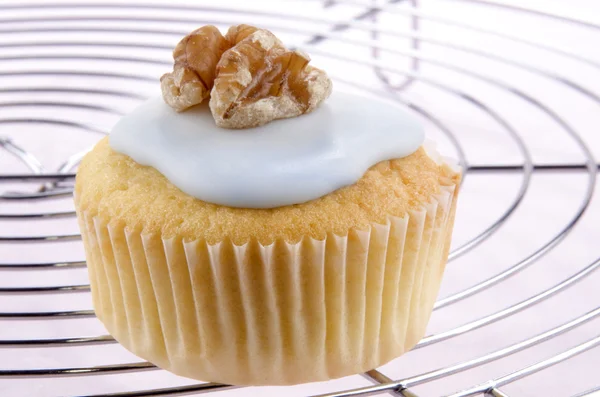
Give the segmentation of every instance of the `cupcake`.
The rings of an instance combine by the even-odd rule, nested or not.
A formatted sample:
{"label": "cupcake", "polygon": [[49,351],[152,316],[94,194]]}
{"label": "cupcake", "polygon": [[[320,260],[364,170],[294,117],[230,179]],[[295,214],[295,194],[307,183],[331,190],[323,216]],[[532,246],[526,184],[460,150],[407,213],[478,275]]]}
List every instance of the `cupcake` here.
{"label": "cupcake", "polygon": [[389,102],[335,91],[325,72],[310,65],[307,54],[289,50],[270,32],[245,25],[231,27],[225,36],[212,26],[203,27],[186,36],[174,49],[174,70],[161,78],[162,96],[152,98],[118,122],[110,136],[100,141],[81,163],[76,180],[75,203],[86,254],[95,312],[111,334],[129,351],[177,375],[207,381],[239,385],[279,385],[328,380],[374,369],[411,349],[424,334],[440,285],[450,244],[460,172],[423,147],[423,129],[406,111]]}

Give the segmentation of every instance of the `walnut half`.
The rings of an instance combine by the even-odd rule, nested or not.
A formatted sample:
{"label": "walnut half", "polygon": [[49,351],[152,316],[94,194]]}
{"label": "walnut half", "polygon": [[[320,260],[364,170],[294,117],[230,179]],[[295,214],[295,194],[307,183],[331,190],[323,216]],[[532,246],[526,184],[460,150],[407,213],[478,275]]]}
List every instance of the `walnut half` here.
{"label": "walnut half", "polygon": [[[229,48],[219,54],[220,49],[224,47],[221,40],[206,40],[203,47],[194,43],[194,51],[189,51],[186,63],[179,66],[174,51],[175,65],[173,73],[165,75],[161,80],[165,101],[172,107],[179,111],[199,103],[208,96],[203,88],[212,87],[210,94],[210,108],[217,125],[224,128],[248,128],[262,125],[276,119],[295,117],[313,110],[330,95],[332,84],[325,72],[308,65],[310,59],[307,54],[297,51],[290,51],[269,31],[246,25],[231,26],[224,39]],[[205,33],[217,36],[211,28]],[[195,69],[191,65],[199,65],[205,69]],[[214,63],[215,53],[219,56],[218,62]],[[211,71],[207,70],[213,63],[216,67]],[[190,35],[195,34],[205,28],[200,28]],[[187,41],[185,37],[178,46]],[[201,61],[205,56],[207,61]],[[178,79],[180,73],[183,77]]]}
{"label": "walnut half", "polygon": [[215,26],[208,25],[195,30],[185,37],[178,43],[173,52],[174,64],[173,72],[163,75],[160,80],[163,97],[166,103],[177,111],[182,111],[201,102],[209,96],[214,83],[216,66],[224,52],[231,47],[229,42]]}

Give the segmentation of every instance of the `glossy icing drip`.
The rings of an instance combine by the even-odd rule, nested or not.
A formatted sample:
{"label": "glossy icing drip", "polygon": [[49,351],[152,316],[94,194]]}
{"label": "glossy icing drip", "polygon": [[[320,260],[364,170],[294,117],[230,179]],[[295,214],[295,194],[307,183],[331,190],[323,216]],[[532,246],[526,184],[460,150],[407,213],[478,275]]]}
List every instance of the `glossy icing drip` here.
{"label": "glossy icing drip", "polygon": [[328,100],[312,113],[289,119],[275,121],[257,128],[242,130],[228,130],[217,127],[206,103],[178,114],[166,104],[160,96],[150,99],[118,122],[110,135],[110,146],[116,151],[127,155],[140,164],[154,167],[185,193],[205,201],[225,206],[249,208],[270,208],[301,203],[321,197],[340,188],[357,182],[368,168],[383,160],[405,157],[416,151],[424,140],[423,129],[417,120],[401,108],[390,102],[335,91]]}

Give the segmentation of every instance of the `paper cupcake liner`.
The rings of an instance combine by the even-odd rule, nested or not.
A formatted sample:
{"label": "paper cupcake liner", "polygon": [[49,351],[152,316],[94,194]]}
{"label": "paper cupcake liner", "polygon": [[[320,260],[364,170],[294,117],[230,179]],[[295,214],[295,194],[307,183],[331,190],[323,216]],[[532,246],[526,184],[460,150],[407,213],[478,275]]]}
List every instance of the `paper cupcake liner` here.
{"label": "paper cupcake liner", "polygon": [[424,207],[401,218],[390,216],[386,224],[374,224],[364,230],[351,229],[346,236],[329,234],[322,241],[307,237],[295,244],[280,240],[265,246],[255,241],[239,246],[227,240],[211,246],[202,240],[187,242],[178,237],[169,238],[133,231],[122,225],[84,211],[78,213],[87,259],[96,314],[113,336],[127,349],[160,367],[182,376],[209,381],[240,385],[289,384],[327,380],[373,369],[411,349],[423,336],[438,292],[448,253],[455,210],[456,187],[450,182]]}

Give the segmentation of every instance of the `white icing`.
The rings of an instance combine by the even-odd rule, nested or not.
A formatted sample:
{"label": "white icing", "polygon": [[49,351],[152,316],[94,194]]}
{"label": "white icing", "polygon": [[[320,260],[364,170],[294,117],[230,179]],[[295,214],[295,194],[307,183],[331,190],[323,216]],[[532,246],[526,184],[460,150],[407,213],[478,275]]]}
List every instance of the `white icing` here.
{"label": "white icing", "polygon": [[340,188],[357,182],[368,168],[381,161],[406,156],[416,151],[424,140],[423,129],[416,119],[392,102],[337,92],[312,113],[291,119],[278,120],[257,128],[241,130],[230,130],[217,127],[206,103],[177,114],[159,96],[150,99],[118,122],[110,135],[110,146],[116,151],[127,155],[140,164],[154,167],[184,192],[207,202],[233,207],[254,208],[270,208],[301,203],[321,197]]}

